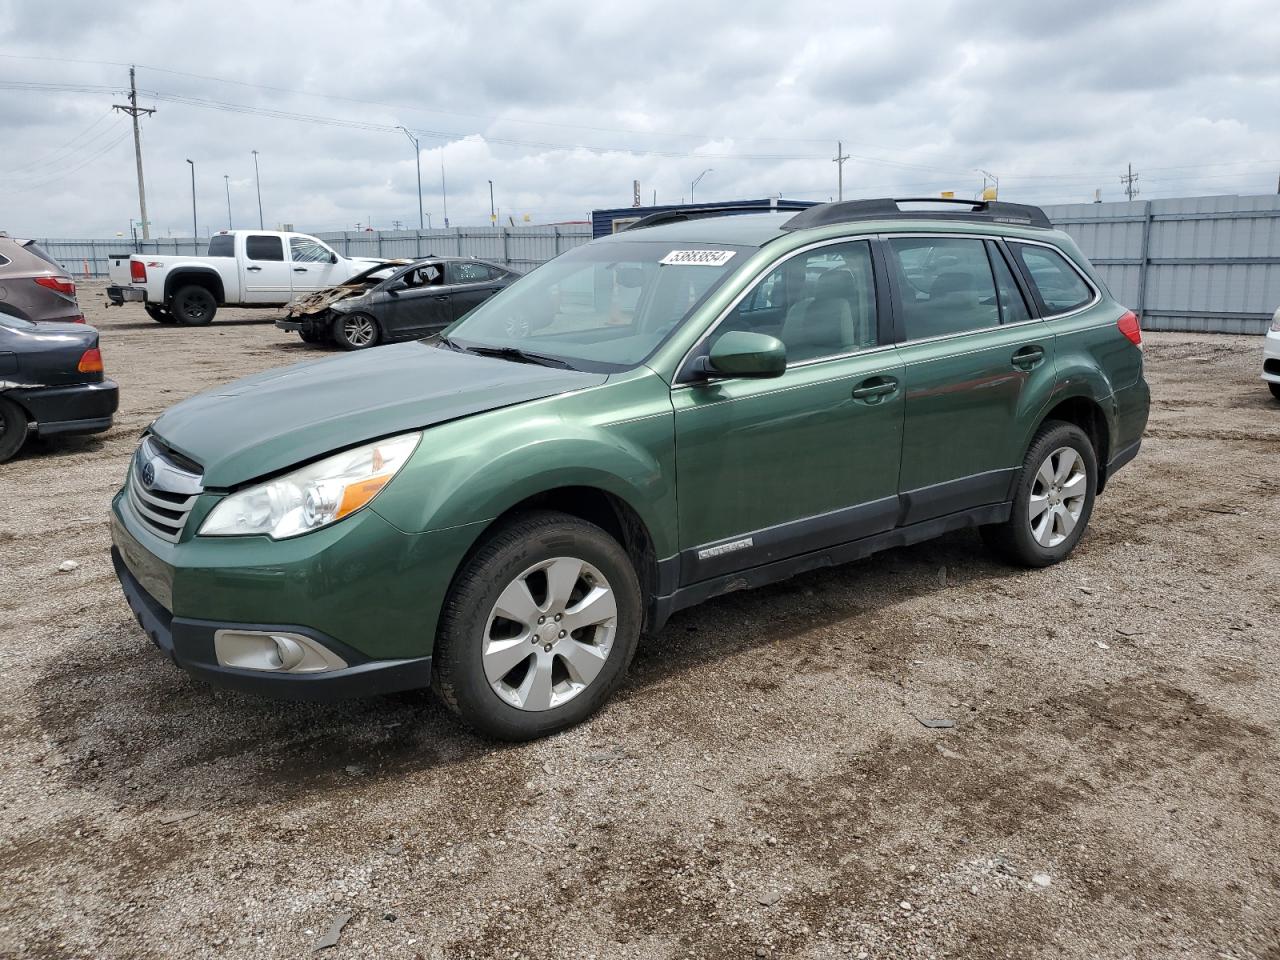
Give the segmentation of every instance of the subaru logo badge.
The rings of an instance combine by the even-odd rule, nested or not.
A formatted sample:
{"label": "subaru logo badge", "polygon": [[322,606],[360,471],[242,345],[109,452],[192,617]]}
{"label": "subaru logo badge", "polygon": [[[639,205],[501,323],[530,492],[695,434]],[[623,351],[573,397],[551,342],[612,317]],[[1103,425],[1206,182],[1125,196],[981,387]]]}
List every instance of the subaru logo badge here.
{"label": "subaru logo badge", "polygon": [[155,481],[155,466],[153,461],[148,461],[144,466],[141,473],[141,479],[144,486],[148,488],[152,487]]}

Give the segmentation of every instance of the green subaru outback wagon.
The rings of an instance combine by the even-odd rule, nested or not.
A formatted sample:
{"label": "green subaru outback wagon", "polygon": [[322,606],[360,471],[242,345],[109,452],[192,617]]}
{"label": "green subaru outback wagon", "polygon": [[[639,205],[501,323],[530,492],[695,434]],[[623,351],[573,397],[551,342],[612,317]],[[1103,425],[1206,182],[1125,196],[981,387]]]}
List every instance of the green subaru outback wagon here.
{"label": "green subaru outback wagon", "polygon": [[525,740],[585,719],[618,688],[641,634],[657,632],[673,612],[712,597],[972,526],[1009,561],[1039,567],[1063,560],[1079,542],[1108,478],[1137,453],[1149,410],[1137,317],[1115,301],[1076,246],[1035,208],[994,202],[923,208],[903,200],[827,203],[797,213],[718,216],[714,208],[657,215],[556,258],[493,297],[433,339],[266,372],[201,394],[170,408],[147,429],[112,508],[113,561],[130,606],[152,640],[190,673],[232,687],[299,698],[366,695],[433,685],[452,709],[488,736]]}

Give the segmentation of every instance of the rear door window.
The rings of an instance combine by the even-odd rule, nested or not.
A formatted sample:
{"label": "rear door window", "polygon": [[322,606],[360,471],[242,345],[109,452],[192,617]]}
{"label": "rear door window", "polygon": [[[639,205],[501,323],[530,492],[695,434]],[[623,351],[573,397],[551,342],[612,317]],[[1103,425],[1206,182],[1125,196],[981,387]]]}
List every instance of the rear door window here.
{"label": "rear door window", "polygon": [[448,262],[447,267],[449,274],[449,282],[455,284],[462,284],[484,282],[494,278],[495,273],[486,264],[469,262]]}
{"label": "rear door window", "polygon": [[897,270],[905,336],[908,341],[955,335],[994,327],[1000,325],[1000,314],[991,266],[983,239],[943,237],[898,237],[888,240],[891,267]]}
{"label": "rear door window", "polygon": [[1093,299],[1093,291],[1077,270],[1059,253],[1047,247],[1012,242],[1010,245],[1030,276],[1034,292],[1040,301],[1042,312],[1048,315],[1053,315],[1072,311],[1085,305]]}
{"label": "rear door window", "polygon": [[258,261],[284,261],[284,255],[282,239],[278,236],[256,235],[249,235],[246,240],[246,255],[248,259]]}

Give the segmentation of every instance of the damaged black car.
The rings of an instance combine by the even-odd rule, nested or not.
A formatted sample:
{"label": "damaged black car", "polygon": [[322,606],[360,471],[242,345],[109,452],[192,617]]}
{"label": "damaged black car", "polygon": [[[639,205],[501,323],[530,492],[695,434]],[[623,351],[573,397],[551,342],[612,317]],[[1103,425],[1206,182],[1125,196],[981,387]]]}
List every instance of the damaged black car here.
{"label": "damaged black car", "polygon": [[333,343],[348,350],[365,349],[383,343],[423,338],[437,333],[519,277],[500,265],[474,259],[432,257],[413,261],[393,261],[377,265],[339,285],[302,296],[289,304],[285,318],[275,321],[278,328],[298,333],[305,342],[318,344]]}

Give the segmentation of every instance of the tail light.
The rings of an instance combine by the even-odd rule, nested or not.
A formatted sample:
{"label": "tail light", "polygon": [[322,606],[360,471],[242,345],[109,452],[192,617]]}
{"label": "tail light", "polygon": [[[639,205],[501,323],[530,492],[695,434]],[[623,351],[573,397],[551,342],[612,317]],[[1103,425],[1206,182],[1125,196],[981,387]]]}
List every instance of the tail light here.
{"label": "tail light", "polygon": [[1126,311],[1117,322],[1117,327],[1123,335],[1140,349],[1142,349],[1142,341],[1141,330],[1138,316],[1132,311]]}
{"label": "tail light", "polygon": [[130,260],[130,276],[131,282],[138,283],[146,283],[147,276],[145,263],[137,260]]}
{"label": "tail light", "polygon": [[95,347],[85,351],[79,361],[77,369],[82,373],[101,373],[104,369],[102,357],[99,348]]}
{"label": "tail light", "polygon": [[34,282],[43,287],[64,295],[74,297],[76,288],[74,282],[64,277],[44,276],[34,278]]}
{"label": "tail light", "polygon": [[66,318],[66,322],[79,323],[86,323],[85,317],[81,314],[70,318]]}

